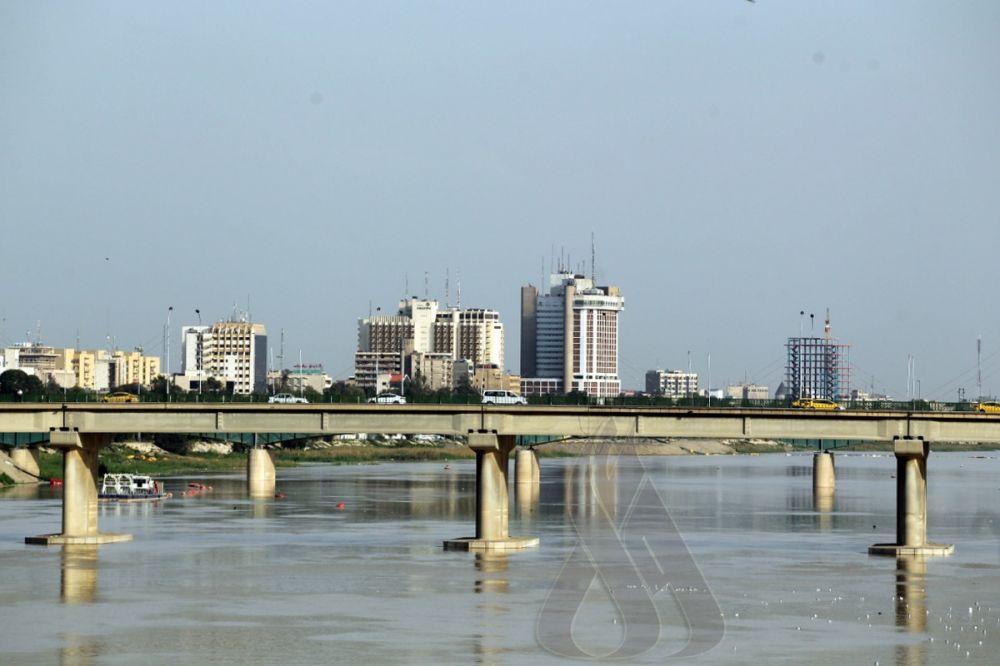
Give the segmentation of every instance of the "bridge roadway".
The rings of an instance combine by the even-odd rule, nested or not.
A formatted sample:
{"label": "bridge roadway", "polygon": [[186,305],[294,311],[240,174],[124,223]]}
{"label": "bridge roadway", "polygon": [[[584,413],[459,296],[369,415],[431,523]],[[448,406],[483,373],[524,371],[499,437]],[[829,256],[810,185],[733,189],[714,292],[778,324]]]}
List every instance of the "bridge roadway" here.
{"label": "bridge roadway", "polygon": [[[952,553],[953,546],[927,542],[927,462],[932,441],[1000,442],[1000,414],[884,411],[817,411],[793,409],[602,406],[363,405],[348,404],[158,403],[122,404],[82,403],[0,404],[0,432],[48,433],[50,444],[64,451],[63,532],[27,538],[28,543],[48,544],[101,543],[128,540],[132,536],[99,533],[97,522],[98,451],[117,433],[314,433],[318,435],[361,433],[463,435],[476,454],[477,503],[475,536],[445,541],[445,547],[481,550],[513,550],[537,544],[538,538],[508,535],[508,465],[517,435],[550,435],[564,437],[691,438],[732,439],[741,438],[892,441],[897,461],[897,538],[895,543],[872,545],[870,553],[894,555],[936,555]],[[248,457],[248,486],[251,496],[272,496],[276,477],[268,451],[254,448]],[[814,494],[833,493],[835,470],[831,453],[817,453],[814,462]],[[517,477],[538,484],[537,459],[532,452],[519,451]],[[522,475],[522,458],[527,472]]]}
{"label": "bridge roadway", "polygon": [[464,436],[471,432],[490,432],[500,435],[548,435],[566,437],[660,437],[730,439],[743,438],[890,441],[895,437],[920,437],[927,441],[1000,442],[1000,414],[982,414],[973,412],[821,411],[796,409],[599,406],[496,406],[417,404],[407,405],[203,403],[149,403],[127,404],[82,403],[0,404],[0,432],[45,432],[65,430],[87,433],[192,433],[227,432],[344,434],[348,433],[425,434]]}

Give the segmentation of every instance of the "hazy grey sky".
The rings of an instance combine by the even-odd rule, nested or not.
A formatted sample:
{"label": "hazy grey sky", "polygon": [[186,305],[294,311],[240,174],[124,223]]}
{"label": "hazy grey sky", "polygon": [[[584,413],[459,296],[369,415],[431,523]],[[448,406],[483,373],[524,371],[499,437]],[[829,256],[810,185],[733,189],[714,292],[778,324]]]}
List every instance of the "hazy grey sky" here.
{"label": "hazy grey sky", "polygon": [[5,278],[0,303],[4,340],[21,339],[40,319],[47,343],[102,346],[109,327],[121,346],[145,345],[157,354],[167,306],[175,306],[174,324],[222,318],[250,294],[254,318],[266,324],[274,342],[285,327],[287,355],[323,362],[336,377],[350,374],[358,318],[373,304],[393,308],[408,274],[411,291],[422,295],[425,269],[430,271],[432,296],[442,296],[445,266],[461,272],[463,304],[499,308],[507,327],[507,366],[518,371],[519,286],[540,280],[542,259],[563,245],[575,261],[589,258],[589,233],[597,234],[599,278],[621,286],[628,307],[620,322],[624,385],[638,388],[646,368],[686,366],[688,349],[701,372],[712,352],[713,386],[744,376],[777,385],[785,337],[798,333],[798,313],[832,308],[835,335],[849,342],[862,379],[899,395],[905,390],[907,353],[915,354],[924,393],[953,398],[958,385],[974,390],[973,374],[947,382],[975,365],[975,335],[984,335],[987,388],[1000,392],[1000,340],[1000,3],[741,0],[609,3],[578,2],[3,2],[0,6],[0,235]]}

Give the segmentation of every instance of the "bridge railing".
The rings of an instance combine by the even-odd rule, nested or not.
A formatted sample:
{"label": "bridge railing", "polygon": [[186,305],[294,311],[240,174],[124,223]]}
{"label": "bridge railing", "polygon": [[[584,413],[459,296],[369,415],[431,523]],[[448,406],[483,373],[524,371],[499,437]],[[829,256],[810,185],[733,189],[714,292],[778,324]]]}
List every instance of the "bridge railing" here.
{"label": "bridge railing", "polygon": [[[639,395],[598,398],[581,394],[526,396],[527,403],[535,405],[570,406],[591,406],[725,408],[791,408],[794,399],[750,400],[696,396],[677,398]],[[917,400],[899,401],[889,400],[837,401],[845,409],[851,411],[969,412],[976,410],[976,403]],[[169,399],[164,395],[156,393],[142,393],[135,396],[139,402],[171,403],[254,404],[268,403],[268,394],[233,395],[187,392],[170,394]],[[0,394],[0,403],[37,402],[58,404],[101,403],[102,396],[93,392],[76,390],[21,396]],[[482,399],[476,394],[463,395],[406,395],[409,404],[478,405]],[[351,395],[313,395],[312,404],[361,404],[367,401],[363,398]]]}

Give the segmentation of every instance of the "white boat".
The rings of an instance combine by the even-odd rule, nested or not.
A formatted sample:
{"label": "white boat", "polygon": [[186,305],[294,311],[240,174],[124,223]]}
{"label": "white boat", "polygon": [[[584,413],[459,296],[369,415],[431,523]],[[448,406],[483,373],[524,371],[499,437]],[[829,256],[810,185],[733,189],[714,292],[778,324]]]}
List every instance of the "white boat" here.
{"label": "white boat", "polygon": [[107,474],[103,477],[101,489],[99,493],[99,501],[153,501],[171,497],[170,493],[163,492],[156,481],[149,476],[120,473],[122,474]]}

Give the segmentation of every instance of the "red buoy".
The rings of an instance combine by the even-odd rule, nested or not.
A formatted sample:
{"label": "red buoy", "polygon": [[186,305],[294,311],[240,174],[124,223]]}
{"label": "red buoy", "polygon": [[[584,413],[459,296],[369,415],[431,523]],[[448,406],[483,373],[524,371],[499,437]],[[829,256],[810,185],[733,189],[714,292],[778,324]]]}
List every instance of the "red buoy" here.
{"label": "red buoy", "polygon": [[339,502],[336,506],[336,508],[341,510],[345,508],[346,506],[347,505],[343,502]]}

